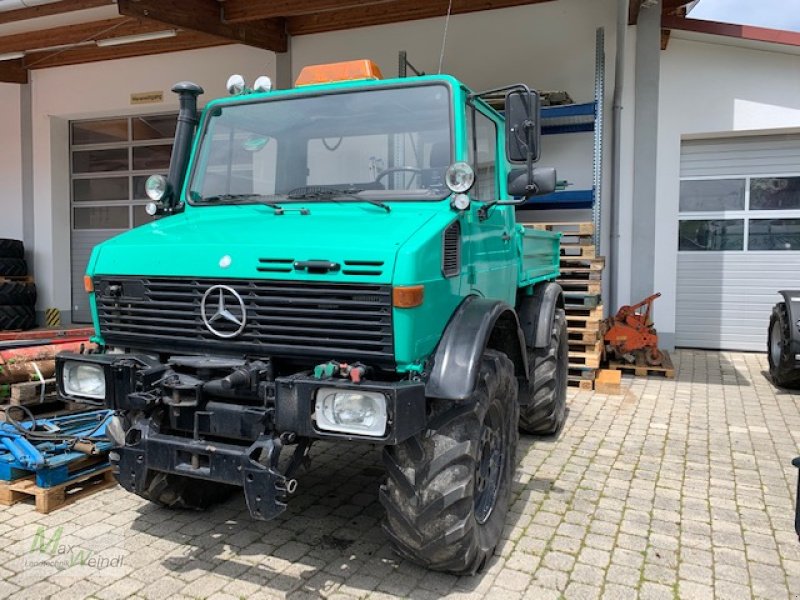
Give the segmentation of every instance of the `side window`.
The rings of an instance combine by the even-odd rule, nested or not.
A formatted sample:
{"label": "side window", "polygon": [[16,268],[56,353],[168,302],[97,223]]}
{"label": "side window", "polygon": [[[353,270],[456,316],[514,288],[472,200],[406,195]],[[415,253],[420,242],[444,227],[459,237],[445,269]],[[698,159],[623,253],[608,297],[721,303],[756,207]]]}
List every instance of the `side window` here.
{"label": "side window", "polygon": [[469,162],[474,168],[476,175],[476,182],[471,195],[476,199],[489,201],[497,199],[496,178],[497,132],[495,122],[473,108],[468,110],[467,117],[467,131],[469,139]]}

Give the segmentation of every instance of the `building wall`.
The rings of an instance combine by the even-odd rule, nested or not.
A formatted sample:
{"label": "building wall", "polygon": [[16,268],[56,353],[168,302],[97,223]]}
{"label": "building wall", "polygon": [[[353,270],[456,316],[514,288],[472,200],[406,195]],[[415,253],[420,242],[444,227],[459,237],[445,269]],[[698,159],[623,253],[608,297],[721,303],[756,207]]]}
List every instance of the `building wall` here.
{"label": "building wall", "polygon": [[[177,110],[177,97],[169,91],[173,84],[182,80],[192,80],[206,89],[199,102],[226,94],[225,81],[230,74],[238,72],[251,82],[260,74],[275,75],[275,53],[236,45],[67,67],[39,70],[32,72],[32,102],[33,194],[35,214],[35,269],[40,298],[38,310],[53,306],[65,311],[70,311],[70,216],[69,199],[68,124],[70,120]],[[158,90],[164,91],[164,103],[130,106],[130,93]],[[0,159],[0,172],[7,168],[5,159]]]}
{"label": "building wall", "polygon": [[719,136],[800,131],[800,59],[796,48],[774,47],[775,51],[725,45],[682,39],[674,34],[666,51],[662,52],[656,211],[656,256],[655,289],[663,294],[655,304],[655,322],[659,332],[668,344],[674,339],[676,290],[680,153],[682,139]]}
{"label": "building wall", "polygon": [[21,89],[19,85],[0,83],[0,130],[2,143],[0,143],[0,181],[2,185],[0,200],[3,216],[0,220],[0,237],[7,238],[23,238],[22,186],[22,150],[20,105]]}

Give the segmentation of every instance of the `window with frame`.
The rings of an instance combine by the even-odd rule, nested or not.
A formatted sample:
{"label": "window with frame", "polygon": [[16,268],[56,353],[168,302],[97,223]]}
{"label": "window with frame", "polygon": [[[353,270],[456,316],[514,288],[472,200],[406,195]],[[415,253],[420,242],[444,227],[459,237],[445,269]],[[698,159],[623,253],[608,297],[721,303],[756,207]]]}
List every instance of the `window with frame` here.
{"label": "window with frame", "polygon": [[756,176],[686,179],[681,181],[679,208],[679,251],[800,251],[800,175],[783,175],[770,177]]}
{"label": "window with frame", "polygon": [[147,177],[153,174],[167,174],[176,126],[176,114],[172,113],[70,122],[70,160],[72,223],[73,230],[122,230],[141,225],[154,220],[144,211],[148,200],[143,187]]}
{"label": "window with frame", "polygon": [[469,142],[468,159],[475,172],[476,181],[471,194],[477,200],[491,201],[497,199],[496,173],[497,151],[497,127],[493,121],[473,107],[467,113],[467,133]]}

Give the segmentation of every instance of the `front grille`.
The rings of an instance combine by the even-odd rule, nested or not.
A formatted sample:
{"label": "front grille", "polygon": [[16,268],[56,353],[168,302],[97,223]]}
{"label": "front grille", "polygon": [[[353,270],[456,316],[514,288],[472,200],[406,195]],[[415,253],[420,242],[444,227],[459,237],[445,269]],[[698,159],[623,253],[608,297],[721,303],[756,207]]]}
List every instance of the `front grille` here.
{"label": "front grille", "polygon": [[[392,291],[389,285],[346,284],[288,281],[119,277],[99,277],[94,280],[100,330],[107,344],[168,352],[199,353],[208,352],[241,355],[298,357],[319,359],[358,360],[380,364],[394,363],[392,324]],[[230,339],[221,339],[208,331],[201,314],[201,302],[206,291],[215,286],[226,286],[236,291],[242,298],[247,314],[245,326],[240,334]],[[207,299],[206,314],[209,318],[218,303],[217,290]]]}

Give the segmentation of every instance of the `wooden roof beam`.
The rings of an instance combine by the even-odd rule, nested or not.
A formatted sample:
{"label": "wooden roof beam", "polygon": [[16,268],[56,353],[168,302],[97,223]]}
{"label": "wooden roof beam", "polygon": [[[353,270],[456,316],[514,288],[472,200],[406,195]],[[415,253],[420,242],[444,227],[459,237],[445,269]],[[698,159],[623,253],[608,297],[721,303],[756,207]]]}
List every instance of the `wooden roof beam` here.
{"label": "wooden roof beam", "polygon": [[215,0],[193,0],[189,2],[178,0],[118,0],[118,8],[121,15],[159,21],[171,27],[190,30],[230,41],[277,52],[286,52],[288,42],[283,19],[267,19],[241,24],[229,24],[223,22],[221,4]]}
{"label": "wooden roof beam", "polygon": [[[367,5],[356,8],[291,17],[288,20],[288,29],[290,34],[299,35],[385,24],[436,17],[445,17],[448,7],[448,0],[396,0],[385,4],[375,5]],[[554,0],[453,0],[452,14],[458,14],[548,2]]]}
{"label": "wooden roof beam", "polygon": [[29,77],[27,69],[23,65],[23,59],[0,61],[0,82],[23,84],[28,83]]}
{"label": "wooden roof beam", "polygon": [[113,0],[70,0],[4,12],[0,13],[0,24],[32,19],[105,6],[113,4]]}
{"label": "wooden roof beam", "polygon": [[366,6],[390,3],[396,0],[224,0],[221,5],[223,12],[223,22],[234,23],[281,17],[287,17],[359,8]]}
{"label": "wooden roof beam", "polygon": [[0,37],[0,54],[18,51],[31,51],[62,46],[67,46],[105,39],[159,31],[166,29],[162,23],[131,18],[116,18],[28,32]]}
{"label": "wooden roof beam", "polygon": [[175,37],[108,47],[86,46],[79,46],[71,49],[55,52],[36,52],[28,54],[23,61],[24,66],[29,69],[34,69],[56,67],[142,56],[197,49],[234,43],[219,37],[193,32],[181,32]]}

